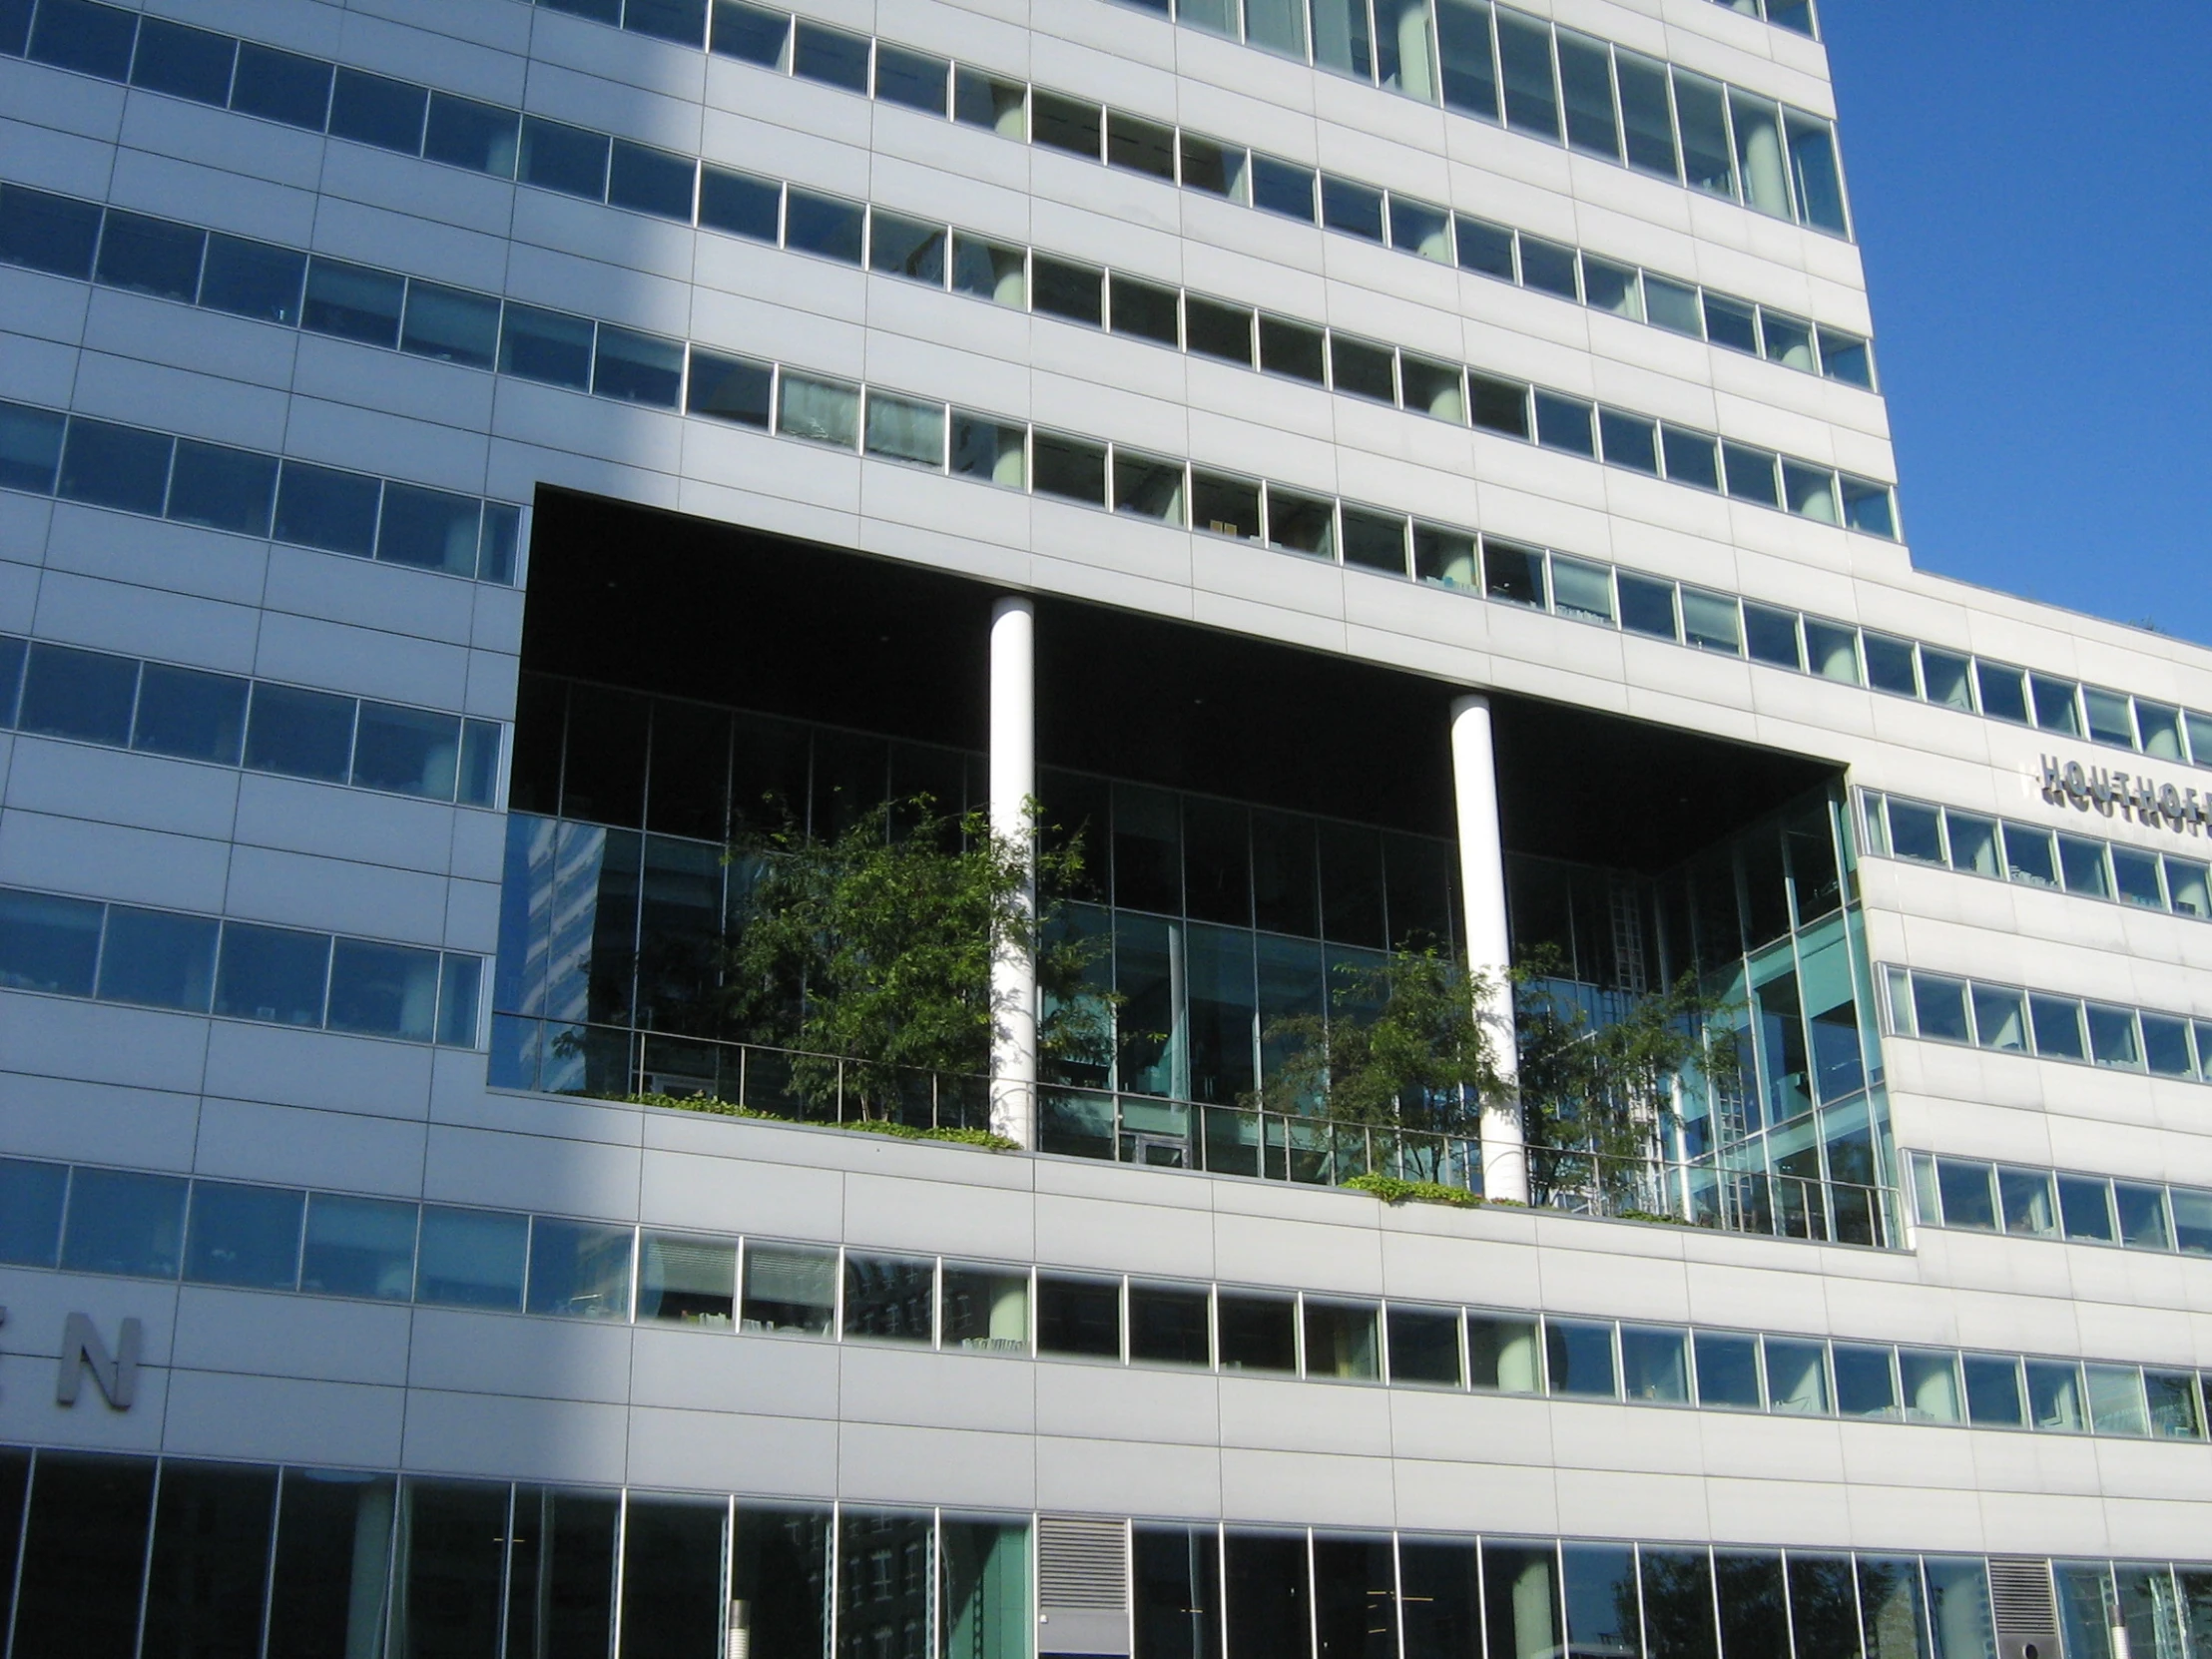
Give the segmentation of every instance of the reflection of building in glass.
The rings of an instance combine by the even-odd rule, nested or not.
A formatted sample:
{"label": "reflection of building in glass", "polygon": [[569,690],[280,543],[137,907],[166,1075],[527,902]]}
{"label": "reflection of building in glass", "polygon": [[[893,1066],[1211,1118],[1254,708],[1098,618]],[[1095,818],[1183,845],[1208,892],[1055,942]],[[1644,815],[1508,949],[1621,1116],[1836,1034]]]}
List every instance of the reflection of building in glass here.
{"label": "reflection of building in glass", "polygon": [[[1046,11],[682,0],[455,0],[443,7],[0,1],[0,1658],[646,1659],[2184,1659],[2212,1652],[2210,1158],[2199,1127],[2212,1076],[2212,661],[2199,648],[1921,575],[1906,554],[1818,16],[1809,0],[1065,0]],[[1057,854],[1039,953],[960,935],[956,1030],[920,1060],[868,1051],[937,982],[891,939],[937,939],[948,887],[900,888],[855,966],[905,998],[841,1044],[802,1041],[835,974],[743,955],[799,839],[960,854],[1029,832]],[[1501,1069],[1473,1081],[1438,1057],[1479,1024]]]}

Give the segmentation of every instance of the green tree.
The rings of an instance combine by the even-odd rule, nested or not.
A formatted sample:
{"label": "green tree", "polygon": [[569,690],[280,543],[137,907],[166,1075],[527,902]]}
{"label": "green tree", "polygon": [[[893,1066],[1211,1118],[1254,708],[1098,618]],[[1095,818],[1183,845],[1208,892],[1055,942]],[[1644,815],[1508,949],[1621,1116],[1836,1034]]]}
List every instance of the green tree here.
{"label": "green tree", "polygon": [[1338,1121],[1462,1133],[1473,1129],[1483,1097],[1500,1089],[1495,1035],[1481,1010],[1498,985],[1495,977],[1470,971],[1453,955],[1431,945],[1393,951],[1374,963],[1340,963],[1328,1016],[1302,1015],[1280,1022],[1269,1035],[1288,1047],[1288,1059],[1273,1068],[1262,1089],[1245,1101],[1279,1113],[1318,1112]]}
{"label": "green tree", "polygon": [[881,803],[832,839],[816,838],[789,825],[734,843],[730,854],[751,879],[725,953],[724,1000],[730,1024],[748,1040],[800,1051],[794,1086],[817,1105],[829,1102],[839,1084],[867,1118],[890,1117],[913,1070],[983,1076],[1006,1011],[992,1003],[991,963],[1000,948],[1035,952],[1047,1012],[1040,1023],[1039,1047],[1047,1056],[1098,1051],[1109,1041],[1112,999],[1083,982],[1096,942],[1053,925],[1055,901],[1028,902],[1033,880],[1046,895],[1080,884],[1082,838],[1048,835],[1044,846],[992,833],[984,813],[943,814],[930,796]]}
{"label": "green tree", "polygon": [[1513,972],[1518,1063],[1516,1082],[1529,1158],[1531,1198],[1540,1203],[1556,1192],[1593,1187],[1615,1206],[1636,1201],[1642,1184],[1640,1169],[1659,1155],[1675,1114],[1674,1082],[1701,1057],[1704,1027],[1720,1009],[1690,971],[1660,990],[1609,1000],[1605,1019],[1593,1018],[1589,1004],[1563,976],[1558,958],[1548,948],[1525,957]]}

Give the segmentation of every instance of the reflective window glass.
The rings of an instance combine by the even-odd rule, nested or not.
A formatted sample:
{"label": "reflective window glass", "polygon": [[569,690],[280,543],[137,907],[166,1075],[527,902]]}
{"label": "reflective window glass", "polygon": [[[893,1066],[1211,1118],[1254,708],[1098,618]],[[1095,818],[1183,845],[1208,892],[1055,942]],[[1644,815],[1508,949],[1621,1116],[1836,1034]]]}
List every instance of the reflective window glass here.
{"label": "reflective window glass", "polygon": [[241,45],[232,88],[231,109],[311,131],[323,130],[331,93],[332,65],[321,61],[244,41]]}
{"label": "reflective window glass", "polygon": [[199,287],[205,233],[196,229],[111,208],[107,212],[94,278],[102,283],[191,304]]}
{"label": "reflective window glass", "polygon": [[1036,1341],[1039,1354],[1119,1360],[1121,1353],[1120,1281],[1039,1274],[1036,1285]]}
{"label": "reflective window glass", "polygon": [[846,1338],[863,1338],[928,1345],[933,1339],[933,1310],[935,1302],[935,1264],[932,1258],[863,1255],[847,1252],[844,1259],[842,1330]]}
{"label": "reflective window glass", "polygon": [[430,98],[423,153],[429,159],[503,179],[514,178],[519,144],[519,117],[512,111],[434,91]]}
{"label": "reflective window glass", "polygon": [[327,126],[331,135],[412,156],[420,151],[427,104],[427,89],[349,68],[337,70]]}
{"label": "reflective window glass", "polygon": [[1533,1318],[1470,1313],[1466,1318],[1469,1382],[1476,1389],[1525,1394],[1543,1391],[1543,1375],[1537,1323]]}
{"label": "reflective window glass", "polygon": [[1965,1355],[1962,1366],[1969,1420],[1976,1426],[2025,1427],[2026,1423],[2019,1362],[2009,1357]]}
{"label": "reflective window glass", "polygon": [[478,368],[492,368],[497,356],[500,309],[497,299],[414,279],[408,286],[400,344],[403,351]]}
{"label": "reflective window glass", "polygon": [[2060,1174],[2056,1179],[2064,1233],[2069,1241],[2105,1243],[2115,1243],[2115,1232],[2111,1209],[2110,1183],[2100,1178]]}
{"label": "reflective window glass", "polygon": [[322,1023],[331,940],[327,934],[232,922],[225,923],[216,987],[215,1012],[230,1017],[314,1027]]}
{"label": "reflective window glass", "polygon": [[1701,1406],[1758,1410],[1763,1404],[1759,1368],[1759,1341],[1756,1337],[1698,1330],[1693,1336],[1698,1402]]}
{"label": "reflective window glass", "polygon": [[382,482],[375,478],[286,459],[281,465],[275,531],[276,540],[366,558],[373,552]]}
{"label": "reflective window glass", "polygon": [[208,1011],[214,970],[218,924],[213,918],[111,904],[103,942],[98,993],[101,999],[194,1012]]}
{"label": "reflective window glass", "polygon": [[188,1281],[261,1289],[291,1290],[298,1280],[304,1194],[297,1190],[200,1180],[193,1184],[184,1272]]}
{"label": "reflective window glass", "polygon": [[140,664],[134,659],[35,641],[29,647],[18,719],[22,731],[120,747],[128,744],[137,694]]}
{"label": "reflective window glass", "polygon": [[415,1300],[426,1303],[516,1311],[522,1307],[529,1227],[527,1215],[425,1204],[422,1208],[416,1270]]}
{"label": "reflective window glass", "polygon": [[131,69],[132,85],[219,107],[227,104],[238,43],[224,36],[155,17],[142,19]]}
{"label": "reflective window glass", "polygon": [[824,1336],[833,1331],[838,1259],[832,1251],[749,1243],[744,1256],[742,1329]]}
{"label": "reflective window glass", "polygon": [[1613,1329],[1610,1323],[1565,1321],[1548,1318],[1544,1323],[1547,1382],[1551,1394],[1611,1398],[1617,1393],[1613,1350]]}
{"label": "reflective window glass", "polygon": [[632,1229],[539,1216],[531,1221],[525,1311],[533,1314],[622,1321],[629,1318],[632,1239]]}
{"label": "reflective window glass", "polygon": [[76,416],[69,419],[57,489],[62,497],[104,507],[155,516],[163,512],[174,440],[166,435]]}
{"label": "reflective window glass", "polygon": [[163,1279],[177,1278],[182,1251],[187,1188],[184,1179],[79,1166],[72,1175],[61,1259],[64,1270],[120,1274]]}
{"label": "reflective window glass", "polygon": [[504,306],[499,362],[501,372],[581,391],[590,386],[594,324],[587,318],[510,303]]}
{"label": "reflective window glass", "polygon": [[2029,994],[2030,1021],[2036,1053],[2041,1057],[2082,1060],[2087,1058],[2081,1023],[2082,1008],[2081,1003],[2068,999]]}
{"label": "reflective window glass", "polygon": [[384,347],[396,346],[402,317],[405,284],[400,277],[366,268],[317,257],[309,261],[300,324],[307,330]]}
{"label": "reflective window glass", "polygon": [[252,769],[342,784],[349,776],[356,705],[352,698],[260,682],[253,688],[245,764]]}
{"label": "reflective window glass", "polygon": [[433,950],[342,938],[335,941],[330,972],[328,1023],[330,1029],[427,1042],[433,1040],[437,1007],[439,953]]}
{"label": "reflective window glass", "polygon": [[690,224],[693,218],[697,163],[690,158],[675,156],[659,150],[618,140],[613,144],[609,172],[607,200],[614,206]]}
{"label": "reflective window glass", "polygon": [[[68,1176],[67,1165],[18,1159],[0,1159],[0,1261],[13,1265],[53,1267],[57,1259]],[[5,926],[4,911],[0,911],[0,926]]]}
{"label": "reflective window glass", "polygon": [[93,901],[0,888],[0,986],[78,996],[92,996],[105,906]]}
{"label": "reflective window glass", "polygon": [[316,1193],[309,1196],[299,1286],[304,1292],[406,1302],[413,1293],[417,1206],[406,1202]]}
{"label": "reflective window glass", "polygon": [[518,169],[520,182],[595,201],[605,198],[611,140],[606,135],[527,115],[522,120]]}
{"label": "reflective window glass", "polygon": [[0,261],[82,280],[91,277],[103,213],[98,206],[13,185],[0,185]]}
{"label": "reflective window glass", "polygon": [[1296,1306],[1293,1298],[1223,1291],[1217,1295],[1217,1318],[1219,1337],[1219,1362],[1223,1370],[1294,1374],[1297,1370]]}

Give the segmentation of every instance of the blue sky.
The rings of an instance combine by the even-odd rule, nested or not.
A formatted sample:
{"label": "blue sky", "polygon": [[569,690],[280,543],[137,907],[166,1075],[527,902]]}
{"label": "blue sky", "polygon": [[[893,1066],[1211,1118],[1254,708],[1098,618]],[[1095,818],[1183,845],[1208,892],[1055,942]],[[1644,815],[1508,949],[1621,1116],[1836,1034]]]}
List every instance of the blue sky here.
{"label": "blue sky", "polygon": [[1918,567],[2202,642],[2212,642],[2212,145],[2203,93],[2203,66],[2212,60],[2212,8],[2199,1],[2097,8],[2040,0],[2000,7],[1932,0],[1829,0],[1821,7],[1840,107],[1842,146],[1874,308],[1876,349],[1896,442],[1904,523]]}

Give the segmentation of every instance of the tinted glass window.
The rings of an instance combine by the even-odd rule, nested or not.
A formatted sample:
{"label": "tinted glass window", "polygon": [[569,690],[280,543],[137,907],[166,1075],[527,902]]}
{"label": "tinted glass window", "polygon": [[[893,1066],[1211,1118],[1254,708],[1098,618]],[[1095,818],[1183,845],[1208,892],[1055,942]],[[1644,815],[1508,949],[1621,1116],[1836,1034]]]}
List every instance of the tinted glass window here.
{"label": "tinted glass window", "polygon": [[593,200],[602,200],[606,191],[610,141],[605,135],[529,116],[521,123],[520,178],[524,183]]}
{"label": "tinted glass window", "polygon": [[317,258],[309,263],[301,325],[309,330],[385,347],[397,344],[405,286],[401,278],[370,269]]}
{"label": "tinted glass window", "polygon": [[325,1294],[405,1301],[412,1295],[416,1210],[415,1204],[315,1193],[308,1204],[300,1289]]}
{"label": "tinted glass window", "polygon": [[322,1022],[330,944],[329,935],[234,922],[224,926],[215,1011],[226,1016],[312,1027]]}
{"label": "tinted glass window", "polygon": [[712,49],[715,53],[773,68],[779,66],[791,22],[790,15],[757,8],[740,0],[713,0]]}
{"label": "tinted glass window", "polygon": [[135,659],[45,643],[35,643],[30,647],[18,723],[23,731],[121,747],[128,743],[140,667]]}
{"label": "tinted glass window", "polygon": [[786,246],[792,250],[814,254],[846,264],[857,265],[861,263],[863,208],[856,204],[792,188],[788,194],[786,217]]}
{"label": "tinted glass window", "polygon": [[504,372],[582,391],[589,388],[594,327],[590,319],[509,303],[504,308],[499,368]]}
{"label": "tinted glass window", "polygon": [[102,950],[98,995],[103,999],[196,1012],[208,1010],[215,956],[217,923],[211,918],[111,905]]}
{"label": "tinted glass window", "polygon": [[227,102],[237,47],[233,39],[150,16],[141,21],[131,78],[135,86],[220,107]]}
{"label": "tinted glass window", "polygon": [[179,1272],[187,1183],[176,1178],[79,1167],[73,1174],[62,1255],[63,1269],[174,1279]]}
{"label": "tinted glass window", "polygon": [[376,555],[378,559],[470,578],[474,576],[481,506],[475,498],[391,482],[384,490]]}
{"label": "tinted glass window", "polygon": [[489,297],[415,280],[408,285],[400,346],[408,352],[480,368],[492,368],[497,352],[500,316],[500,302]]}
{"label": "tinted glass window", "polygon": [[696,348],[691,352],[691,370],[687,398],[687,410],[765,429],[770,425],[774,369],[768,364],[718,356]]}
{"label": "tinted glass window", "polygon": [[875,73],[875,96],[882,100],[942,116],[946,114],[949,67],[945,60],[879,44],[876,50]]}
{"label": "tinted glass window", "polygon": [[1251,157],[1251,179],[1253,206],[1262,210],[1288,216],[1311,224],[1314,218],[1314,174],[1309,170],[1256,154]]}
{"label": "tinted glass window", "polygon": [[337,71],[329,120],[329,133],[338,137],[413,156],[421,149],[427,100],[426,89],[348,68]]}
{"label": "tinted glass window", "polygon": [[198,303],[206,307],[288,325],[300,321],[300,297],[306,260],[303,255],[233,237],[213,234],[208,241]]}
{"label": "tinted glass window", "polygon": [[350,939],[338,939],[332,952],[327,1023],[330,1029],[393,1037],[416,1042],[431,1042],[435,1026],[439,959],[436,951]]}
{"label": "tinted glass window", "polygon": [[0,1260],[11,1264],[52,1267],[57,1257],[68,1171],[65,1165],[14,1159],[0,1159]]}
{"label": "tinted glass window", "polygon": [[528,1218],[522,1215],[433,1206],[423,1206],[417,1269],[416,1298],[423,1302],[512,1309],[521,1307],[527,1248]]}
{"label": "tinted glass window", "polygon": [[63,416],[46,411],[0,403],[0,486],[45,494],[54,489],[66,424]]}
{"label": "tinted glass window", "polygon": [[512,112],[440,92],[431,95],[423,152],[426,158],[502,178],[513,178],[517,158],[519,118]]}
{"label": "tinted glass window", "polygon": [[869,41],[865,37],[850,35],[802,21],[797,28],[792,62],[793,74],[865,95],[869,83]]}
{"label": "tinted glass window", "polygon": [[351,780],[356,786],[445,800],[453,798],[460,724],[456,717],[433,712],[364,701],[360,708]]}
{"label": "tinted glass window", "polygon": [[205,234],[199,230],[113,209],[107,211],[95,274],[99,282],[189,303],[197,295]]}
{"label": "tinted glass window", "polygon": [[188,440],[178,442],[168,503],[168,517],[176,520],[258,537],[269,535],[278,462],[273,456]]}
{"label": "tinted glass window", "polygon": [[250,768],[334,783],[345,783],[349,774],[355,706],[354,700],[325,693],[262,683],[254,688],[245,763]]}
{"label": "tinted glass window", "polygon": [[316,132],[323,129],[330,93],[333,67],[327,63],[252,43],[242,43],[233,86],[232,109]]}
{"label": "tinted glass window", "polygon": [[30,39],[29,55],[35,60],[120,82],[126,77],[131,61],[136,19],[132,12],[83,0],[48,0],[39,9]]}
{"label": "tinted glass window", "polygon": [[697,165],[690,159],[619,141],[613,145],[607,198],[612,205],[687,223],[691,223]]}
{"label": "tinted glass window", "polygon": [[701,226],[770,243],[779,241],[782,186],[775,182],[710,167],[702,168],[698,217]]}
{"label": "tinted glass window", "polygon": [[132,747],[144,752],[233,765],[240,760],[248,696],[248,682],[242,678],[150,663],[142,671],[143,694],[139,700]]}
{"label": "tinted glass window", "polygon": [[96,902],[0,888],[0,986],[88,997],[93,992],[104,907]]}
{"label": "tinted glass window", "polygon": [[162,434],[78,417],[70,418],[57,491],[65,498],[155,516],[163,511],[173,440]]}
{"label": "tinted glass window", "polygon": [[203,1181],[193,1187],[184,1277],[197,1282],[288,1291],[297,1283],[304,1194],[298,1190]]}
{"label": "tinted glass window", "polygon": [[381,483],[373,477],[287,460],[282,464],[276,519],[276,536],[278,540],[330,551],[366,557],[373,551]]}

